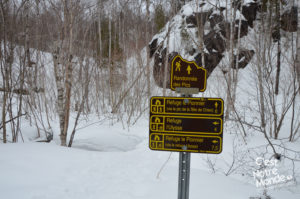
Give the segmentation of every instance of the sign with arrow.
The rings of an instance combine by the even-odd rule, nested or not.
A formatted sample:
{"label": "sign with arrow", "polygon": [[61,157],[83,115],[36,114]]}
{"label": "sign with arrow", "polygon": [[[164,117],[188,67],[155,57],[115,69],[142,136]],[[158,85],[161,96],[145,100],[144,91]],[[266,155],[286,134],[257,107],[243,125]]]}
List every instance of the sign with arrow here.
{"label": "sign with arrow", "polygon": [[149,141],[150,145],[149,148],[153,150],[172,151],[186,152],[205,153],[212,153],[217,154],[221,153],[222,149],[222,138],[219,136],[196,135],[185,135],[166,133],[163,134],[159,133],[154,133],[149,137]]}
{"label": "sign with arrow", "polygon": [[198,66],[195,62],[191,62],[184,59],[179,55],[178,55],[173,58],[171,68],[170,86],[171,90],[176,90],[176,88],[198,88],[200,92],[204,92],[206,89],[206,80],[207,74],[206,76],[207,70],[202,67]]}
{"label": "sign with arrow", "polygon": [[209,117],[203,117],[181,116],[168,116],[152,115],[150,119],[150,130],[154,132],[163,132],[182,133],[187,134],[185,133],[192,134],[209,134],[218,135],[222,133],[223,125],[222,119],[221,118]]}
{"label": "sign with arrow", "polygon": [[150,128],[149,145],[150,149],[155,150],[187,152],[208,153],[221,153],[222,149],[224,101],[220,98],[203,98],[181,97],[152,97],[150,101]]}
{"label": "sign with arrow", "polygon": [[151,100],[151,108],[150,110],[151,114],[158,114],[179,115],[183,115],[187,116],[188,115],[193,116],[191,115],[204,116],[219,116],[223,115],[224,103],[222,99],[220,98],[194,98],[172,97],[152,97]]}

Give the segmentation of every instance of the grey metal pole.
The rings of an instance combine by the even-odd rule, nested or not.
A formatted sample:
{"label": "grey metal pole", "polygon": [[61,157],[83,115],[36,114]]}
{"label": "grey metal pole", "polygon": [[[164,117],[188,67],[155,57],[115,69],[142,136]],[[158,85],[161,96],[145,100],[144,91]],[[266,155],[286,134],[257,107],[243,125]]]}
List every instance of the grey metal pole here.
{"label": "grey metal pole", "polygon": [[183,178],[183,170],[182,172],[183,168],[182,169],[183,165],[182,163],[183,155],[182,153],[184,152],[179,152],[179,170],[178,185],[178,199],[182,199],[183,191],[183,186],[182,188],[183,180],[182,182]]}
{"label": "grey metal pole", "polygon": [[[188,152],[179,152],[179,169],[178,188],[178,199],[189,199],[189,191],[190,173],[190,168],[191,154]],[[182,95],[182,97],[191,97],[191,95]],[[187,150],[187,146],[185,146],[184,145],[183,150]]]}
{"label": "grey metal pole", "polygon": [[192,155],[188,152],[180,152],[179,155],[179,172],[178,191],[178,199],[188,199],[189,197],[189,191],[190,173],[190,159],[191,161],[190,155]]}

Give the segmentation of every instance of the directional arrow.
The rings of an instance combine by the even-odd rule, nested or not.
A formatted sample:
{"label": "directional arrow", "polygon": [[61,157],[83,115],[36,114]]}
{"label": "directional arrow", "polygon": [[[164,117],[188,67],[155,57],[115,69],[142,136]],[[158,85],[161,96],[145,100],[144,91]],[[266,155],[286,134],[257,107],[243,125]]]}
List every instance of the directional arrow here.
{"label": "directional arrow", "polygon": [[187,68],[188,75],[192,74],[191,73],[191,69],[192,70],[189,64]]}
{"label": "directional arrow", "polygon": [[216,101],[215,106],[216,110],[218,107],[218,103]]}
{"label": "directional arrow", "polygon": [[215,125],[219,125],[220,123],[216,121],[212,123]]}
{"label": "directional arrow", "polygon": [[217,140],[213,140],[213,141],[211,142],[215,144],[219,142]]}

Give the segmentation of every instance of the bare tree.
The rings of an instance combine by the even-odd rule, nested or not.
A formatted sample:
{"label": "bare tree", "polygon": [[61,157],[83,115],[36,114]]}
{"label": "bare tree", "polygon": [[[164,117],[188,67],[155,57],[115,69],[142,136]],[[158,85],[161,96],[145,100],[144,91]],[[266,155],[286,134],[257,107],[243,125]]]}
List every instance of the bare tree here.
{"label": "bare tree", "polygon": [[277,71],[276,75],[275,90],[275,94],[278,95],[279,91],[279,81],[280,77],[281,63],[281,40],[280,27],[281,19],[280,6],[281,8],[280,0],[276,0],[275,4],[276,20],[276,28],[275,28],[278,35],[277,48]]}
{"label": "bare tree", "polygon": [[[20,67],[18,80],[16,82],[14,75],[16,71],[13,66],[16,56],[16,43],[18,39],[15,30],[18,27],[17,24],[18,17],[24,14],[24,5],[29,6],[25,3],[28,1],[24,0],[19,2],[3,1],[0,2],[0,14],[1,20],[0,37],[1,39],[0,44],[0,52],[1,58],[0,63],[2,79],[2,84],[3,88],[0,88],[0,92],[3,92],[2,101],[2,120],[3,138],[3,142],[6,143],[7,141],[7,130],[6,126],[8,122],[8,120],[11,125],[12,133],[12,141],[15,142],[17,141],[18,133],[20,130],[19,126],[20,122],[19,118],[23,115],[21,112],[23,103],[22,98],[22,94],[28,94],[27,90],[23,89],[24,83],[24,65],[26,62],[26,58],[24,55],[23,59],[19,55],[20,61]],[[13,112],[13,94],[19,94],[19,99],[18,113],[19,115],[15,116]],[[23,49],[18,48],[20,53]],[[17,125],[16,127],[15,120],[17,119]],[[5,119],[8,114],[9,119]],[[18,88],[14,87],[17,86]]]}
{"label": "bare tree", "polygon": [[[147,95],[148,99],[150,99],[151,93],[151,89],[150,74],[151,76],[150,69],[150,65],[149,61],[150,57],[150,50],[147,46],[146,48],[146,65],[147,69],[146,73],[147,79]],[[149,21],[150,17],[149,4],[149,0],[146,0],[146,42],[149,42]]]}
{"label": "bare tree", "polygon": [[[79,7],[78,2],[71,2],[64,0],[62,6],[62,10],[63,16],[60,22],[61,26],[59,27],[60,35],[60,40],[57,41],[52,54],[53,58],[54,70],[57,92],[57,106],[60,123],[60,137],[62,146],[66,146],[67,132],[68,132],[71,101],[72,78],[73,74],[73,59],[74,27],[74,22],[76,17],[79,13]],[[56,9],[54,2],[53,5],[53,9]],[[56,12],[60,12],[57,9]]]}
{"label": "bare tree", "polygon": [[[299,86],[300,88],[300,3],[298,0],[297,3],[298,1],[297,10],[298,14],[297,12],[298,17],[297,22],[298,20],[297,33],[297,40],[296,45],[297,49],[296,54],[296,64],[295,64],[298,80]],[[300,95],[300,90],[299,93]]]}

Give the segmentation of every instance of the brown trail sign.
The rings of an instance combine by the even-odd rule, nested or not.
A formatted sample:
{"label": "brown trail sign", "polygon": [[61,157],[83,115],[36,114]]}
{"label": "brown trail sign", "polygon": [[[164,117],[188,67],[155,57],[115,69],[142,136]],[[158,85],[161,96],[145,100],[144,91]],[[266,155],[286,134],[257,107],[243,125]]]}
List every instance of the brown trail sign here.
{"label": "brown trail sign", "polygon": [[195,152],[200,153],[221,153],[222,149],[223,125],[223,114],[224,104],[222,98],[203,98],[181,97],[152,97],[150,101],[150,122],[149,129],[150,133],[149,138],[149,145],[150,149],[155,150]]}
{"label": "brown trail sign", "polygon": [[181,116],[166,116],[152,115],[150,119],[150,130],[153,132],[170,132],[174,133],[191,134],[205,134],[218,135],[222,133],[223,122],[222,119],[213,117],[203,117]]}
{"label": "brown trail sign", "polygon": [[157,114],[180,115],[188,115],[215,116],[219,116],[223,115],[223,100],[220,98],[199,98],[179,97],[152,97],[151,100],[151,106],[150,113],[153,114]]}
{"label": "brown trail sign", "polygon": [[206,153],[217,154],[221,153],[222,149],[222,137],[218,136],[198,135],[186,135],[166,133],[154,133],[149,136],[150,149],[155,150],[170,151],[185,152]]}
{"label": "brown trail sign", "polygon": [[191,62],[184,59],[179,55],[178,55],[173,58],[173,59],[171,67],[171,73],[170,84],[171,90],[176,90],[176,88],[198,88],[200,92],[204,92],[206,89],[206,76],[207,71],[203,67],[199,67],[195,62]]}

